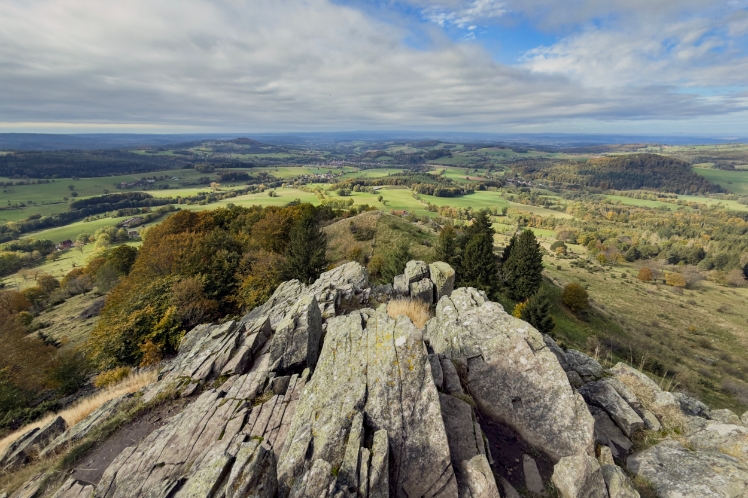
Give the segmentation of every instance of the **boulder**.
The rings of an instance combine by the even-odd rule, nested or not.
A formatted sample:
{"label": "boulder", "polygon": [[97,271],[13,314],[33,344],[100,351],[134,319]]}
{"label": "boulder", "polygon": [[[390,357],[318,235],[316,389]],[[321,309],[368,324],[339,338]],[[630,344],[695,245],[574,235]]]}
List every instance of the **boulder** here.
{"label": "boulder", "polygon": [[607,446],[603,445],[597,448],[598,460],[601,466],[610,465],[615,465],[614,457],[613,457],[611,449]]}
{"label": "boulder", "polygon": [[627,437],[631,438],[636,431],[644,428],[644,423],[641,418],[610,384],[602,381],[588,382],[578,390],[588,404],[596,406],[606,411]]}
{"label": "boulder", "polygon": [[547,348],[541,334],[528,324],[507,314],[500,305],[485,300],[485,296],[474,289],[462,288],[454,291],[450,297],[443,297],[437,305],[436,316],[427,323],[424,334],[434,352],[466,365],[466,384],[481,413],[497,422],[508,425],[521,435],[523,439],[555,460],[571,455],[592,451],[594,440],[594,421],[583,399],[571,386],[554,353]]}
{"label": "boulder", "polygon": [[460,462],[459,468],[459,472],[463,477],[466,487],[464,494],[458,495],[473,498],[501,498],[492,470],[485,456],[486,455],[477,455],[470,459]]}
{"label": "boulder", "polygon": [[591,382],[602,378],[604,371],[601,365],[592,358],[577,350],[570,349],[566,351],[566,360],[570,369],[577,372],[584,382]]}
{"label": "boulder", "polygon": [[289,311],[287,315],[278,325],[270,345],[269,354],[270,369],[280,374],[287,372],[293,373],[299,372],[308,367],[313,369],[316,363],[319,352],[322,333],[322,316],[314,295],[304,294]]}
{"label": "boulder", "polygon": [[709,419],[710,410],[709,407],[700,401],[684,394],[675,392],[673,394],[679,405],[680,409],[685,415],[692,416],[696,416]]}
{"label": "boulder", "polygon": [[716,451],[692,451],[683,447],[678,441],[666,440],[627,458],[627,468],[636,475],[651,482],[658,496],[662,498],[707,497],[743,497],[748,486],[748,468],[733,457]]}
{"label": "boulder", "polygon": [[718,410],[712,410],[710,413],[710,417],[711,419],[724,424],[738,425],[742,425],[741,419],[735,413],[728,409],[720,409]]}
{"label": "boulder", "polygon": [[609,498],[640,498],[639,494],[635,489],[630,479],[621,468],[613,464],[601,465],[601,470],[608,492]]}
{"label": "boulder", "polygon": [[563,457],[554,467],[552,481],[563,498],[608,498],[607,488],[599,465],[596,459],[586,454]]}
{"label": "boulder", "polygon": [[748,427],[741,424],[727,424],[715,421],[708,421],[702,428],[690,431],[686,434],[686,438],[692,447],[701,450],[708,450],[719,451],[726,453],[739,459],[746,465],[748,465]]}
{"label": "boulder", "polygon": [[[566,372],[572,371],[568,363],[567,359],[566,354],[560,346],[556,342],[553,338],[546,334],[543,334],[543,339],[548,349],[556,355],[560,365]],[[574,372],[577,376],[576,372]]]}
{"label": "boulder", "polygon": [[656,415],[660,415],[674,408],[680,410],[679,404],[672,393],[663,390],[651,379],[646,375],[631,367],[624,363],[620,362],[609,370],[610,373],[628,387],[640,398],[644,397],[648,402],[649,407]]}
{"label": "boulder", "polygon": [[524,454],[523,457],[523,471],[525,483],[527,490],[537,495],[545,495],[545,490],[541,476],[535,461],[531,456]]}
{"label": "boulder", "polygon": [[399,275],[394,277],[393,282],[393,291],[395,295],[402,296],[408,296],[410,291],[409,284],[407,283],[407,279],[405,275]]}
{"label": "boulder", "polygon": [[421,261],[409,261],[406,265],[404,272],[404,275],[408,286],[425,278],[429,278],[429,266],[425,262]]}
{"label": "boulder", "polygon": [[429,265],[429,279],[434,283],[435,297],[435,301],[438,302],[438,300],[445,296],[449,296],[454,289],[455,279],[455,270],[448,264],[444,262],[436,262]]}
{"label": "boulder", "polygon": [[606,412],[599,408],[592,406],[590,411],[595,420],[595,435],[598,443],[609,448],[615,458],[622,459],[628,454],[633,445],[632,441],[625,436],[618,426],[614,423]]}
{"label": "boulder", "polygon": [[65,431],[67,427],[66,421],[62,417],[58,416],[42,427],[33,429],[27,432],[10,444],[7,447],[0,457],[0,467],[6,471],[11,471],[25,464],[30,458],[32,454],[40,452],[44,448],[54,439]]}
{"label": "boulder", "polygon": [[433,303],[433,299],[434,293],[433,288],[433,284],[430,279],[426,278],[410,284],[410,299],[422,301],[430,305]]}

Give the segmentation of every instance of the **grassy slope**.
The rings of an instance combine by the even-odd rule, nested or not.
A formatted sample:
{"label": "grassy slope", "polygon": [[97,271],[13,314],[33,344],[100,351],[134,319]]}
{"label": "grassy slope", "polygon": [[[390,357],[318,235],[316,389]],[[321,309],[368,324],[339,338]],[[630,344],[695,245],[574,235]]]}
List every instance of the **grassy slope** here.
{"label": "grassy slope", "polygon": [[740,195],[748,195],[748,171],[730,171],[714,169],[698,168],[694,168],[694,172],[706,178],[713,183],[717,184],[727,189],[731,192]]}

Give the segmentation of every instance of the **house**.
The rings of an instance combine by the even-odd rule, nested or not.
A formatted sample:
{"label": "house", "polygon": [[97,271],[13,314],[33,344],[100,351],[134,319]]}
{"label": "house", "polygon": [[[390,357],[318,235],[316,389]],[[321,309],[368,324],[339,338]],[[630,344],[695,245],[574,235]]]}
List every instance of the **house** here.
{"label": "house", "polygon": [[131,238],[137,238],[141,235],[139,235],[139,231],[135,230],[131,230],[129,231],[128,232],[128,236]]}
{"label": "house", "polygon": [[60,242],[57,246],[57,250],[59,251],[66,250],[71,248],[75,245],[74,244],[72,240],[67,240]]}
{"label": "house", "polygon": [[120,224],[124,227],[132,227],[137,226],[143,223],[144,219],[141,217],[136,217],[125,220]]}

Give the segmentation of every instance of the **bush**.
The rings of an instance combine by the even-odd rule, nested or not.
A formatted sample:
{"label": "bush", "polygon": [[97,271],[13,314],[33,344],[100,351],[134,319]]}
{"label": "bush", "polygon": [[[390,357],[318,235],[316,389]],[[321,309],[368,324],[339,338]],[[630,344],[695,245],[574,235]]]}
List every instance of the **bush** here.
{"label": "bush", "polygon": [[104,388],[120,382],[129,376],[131,372],[131,368],[127,367],[119,367],[102,372],[95,377],[93,381],[95,388]]}
{"label": "bush", "polygon": [[58,391],[64,395],[68,395],[75,392],[85,385],[91,372],[91,366],[84,354],[79,351],[63,351],[59,353],[50,370],[49,376],[51,383]]}
{"label": "bush", "polygon": [[679,273],[671,272],[666,275],[666,284],[675,287],[684,288],[687,284],[685,277]]}
{"label": "bush", "polygon": [[638,279],[643,282],[651,282],[653,278],[653,276],[652,272],[649,268],[645,267],[644,267],[642,268],[641,268],[637,276]]}
{"label": "bush", "polygon": [[565,286],[562,293],[562,302],[575,313],[583,310],[587,308],[589,303],[588,302],[589,296],[587,291],[580,285],[576,283],[572,283]]}
{"label": "bush", "polygon": [[524,310],[528,303],[526,300],[525,302],[519,303],[515,306],[512,312],[512,316],[516,318],[522,318],[523,309]]}

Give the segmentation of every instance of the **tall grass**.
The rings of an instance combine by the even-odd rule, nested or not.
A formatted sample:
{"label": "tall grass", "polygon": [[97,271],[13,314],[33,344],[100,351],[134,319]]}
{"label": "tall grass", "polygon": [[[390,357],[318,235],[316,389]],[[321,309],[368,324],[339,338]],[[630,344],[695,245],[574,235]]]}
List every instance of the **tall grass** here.
{"label": "tall grass", "polygon": [[423,329],[426,323],[431,317],[430,309],[429,305],[424,302],[419,300],[403,299],[396,299],[389,302],[387,306],[388,315],[392,318],[396,318],[403,315],[408,317],[417,328]]}
{"label": "tall grass", "polygon": [[61,416],[67,423],[68,427],[72,427],[84,419],[105,403],[122,395],[135,392],[157,380],[158,370],[152,369],[131,374],[122,381],[81,400],[70,407],[56,414],[50,414],[35,422],[24,426],[0,440],[0,455],[14,441],[30,430],[42,427],[54,420],[57,416]]}

